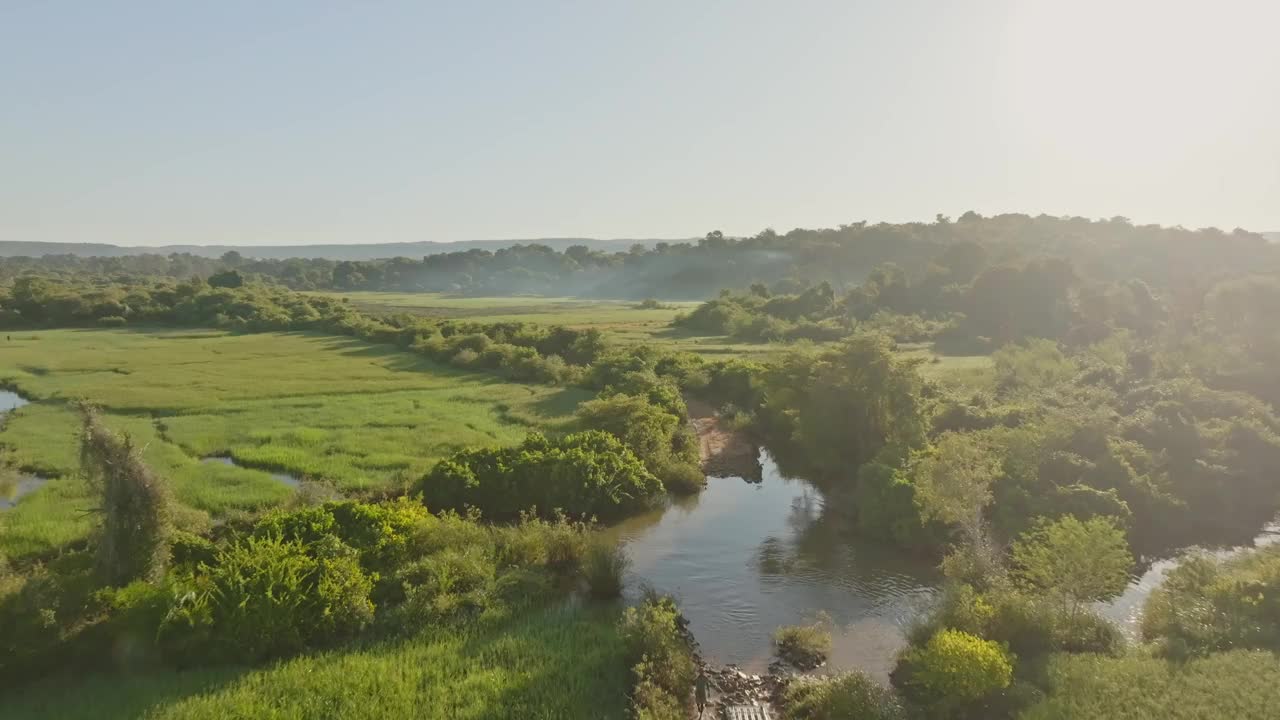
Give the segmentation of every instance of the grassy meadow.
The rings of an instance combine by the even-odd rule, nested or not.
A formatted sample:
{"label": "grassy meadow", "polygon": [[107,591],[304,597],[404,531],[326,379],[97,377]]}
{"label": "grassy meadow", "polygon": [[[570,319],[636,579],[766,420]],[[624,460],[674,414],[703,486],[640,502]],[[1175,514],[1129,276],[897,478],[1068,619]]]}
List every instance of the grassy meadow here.
{"label": "grassy meadow", "polygon": [[[13,336],[0,355],[0,379],[35,401],[9,414],[0,433],[0,447],[10,465],[56,478],[0,516],[0,551],[17,556],[46,551],[79,538],[88,530],[89,491],[76,476],[78,419],[69,401],[83,397],[103,407],[108,424],[129,433],[144,450],[146,462],[171,481],[178,500],[194,513],[213,517],[287,502],[295,490],[271,475],[273,471],[324,482],[342,491],[394,488],[425,472],[438,460],[463,447],[517,443],[531,429],[565,429],[587,391],[510,383],[486,374],[455,370],[389,346],[374,345],[350,338],[301,333],[230,334],[216,331],[54,330]],[[230,456],[240,466],[200,460],[207,456]]]}
{"label": "grassy meadow", "polygon": [[341,293],[316,293],[346,299],[359,308],[372,313],[409,313],[441,318],[482,322],[524,322],[572,327],[576,329],[595,328],[607,333],[611,341],[624,345],[644,343],[697,354],[710,359],[732,357],[763,357],[779,352],[780,345],[741,342],[730,338],[701,336],[670,326],[676,315],[694,310],[700,302],[663,301],[660,308],[640,308],[635,301],[533,296],[498,297],[461,297],[430,293],[398,293],[362,291]]}
{"label": "grassy meadow", "polygon": [[628,677],[614,609],[561,607],[524,614],[504,622],[483,623],[457,632],[428,632],[418,636],[300,657],[253,669],[141,670],[132,673],[55,678],[0,698],[0,716],[11,720],[129,718],[156,720],[207,720],[341,718],[436,718],[458,720],[505,717],[551,720],[561,718],[623,719],[626,715]]}

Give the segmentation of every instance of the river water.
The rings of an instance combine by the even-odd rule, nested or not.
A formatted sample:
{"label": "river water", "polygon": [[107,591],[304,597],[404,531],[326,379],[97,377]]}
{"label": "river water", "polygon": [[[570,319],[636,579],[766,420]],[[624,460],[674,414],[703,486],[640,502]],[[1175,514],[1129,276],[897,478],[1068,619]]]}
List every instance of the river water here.
{"label": "river water", "polygon": [[[33,492],[47,482],[49,479],[31,474],[21,474],[11,481],[6,481],[0,477],[0,511],[11,509],[21,497]],[[7,412],[29,404],[29,400],[14,392],[0,389],[0,422]]]}
{"label": "river water", "polygon": [[931,562],[854,537],[840,530],[845,523],[824,513],[824,496],[806,481],[784,477],[768,454],[762,452],[763,482],[750,483],[738,478],[709,478],[707,487],[697,496],[673,500],[668,507],[631,519],[613,529],[626,544],[632,564],[629,592],[635,597],[642,582],[675,596],[707,660],[724,664],[732,663],[752,672],[764,672],[772,656],[771,635],[778,626],[812,621],[818,612],[827,613],[834,625],[831,668],[861,670],[884,679],[904,641],[904,627],[934,599],[941,578]]}
{"label": "river water", "polygon": [[[628,586],[629,600],[638,598],[642,583],[675,595],[707,660],[721,664],[735,664],[749,672],[763,672],[772,658],[771,635],[776,627],[810,621],[820,612],[827,614],[834,625],[830,670],[861,670],[884,681],[905,641],[905,629],[936,599],[942,579],[933,562],[855,537],[843,529],[848,522],[825,512],[824,495],[806,481],[784,477],[766,451],[760,455],[764,481],[754,484],[738,478],[710,478],[701,495],[671,500],[670,505],[624,522],[611,529],[626,545],[632,564]],[[1102,614],[1117,622],[1128,635],[1136,636],[1144,600],[1177,562],[1176,555],[1150,564],[1115,601],[1098,607]],[[1264,529],[1255,544],[1280,541],[1279,525]],[[1243,551],[1243,547],[1212,551],[1221,556]]]}

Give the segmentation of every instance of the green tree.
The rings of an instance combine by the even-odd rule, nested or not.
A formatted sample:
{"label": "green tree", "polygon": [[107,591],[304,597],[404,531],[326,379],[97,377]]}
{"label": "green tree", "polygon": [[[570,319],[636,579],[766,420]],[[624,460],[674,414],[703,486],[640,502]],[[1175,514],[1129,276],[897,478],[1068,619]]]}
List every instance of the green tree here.
{"label": "green tree", "polygon": [[987,558],[993,566],[986,530],[985,511],[992,499],[992,484],[1001,474],[1001,457],[992,445],[983,441],[979,433],[946,432],[939,437],[932,448],[917,459],[913,472],[916,500],[924,516],[955,526],[960,531],[967,551],[974,553],[974,559]]}
{"label": "green tree", "polygon": [[1016,577],[1027,585],[1056,599],[1073,622],[1087,603],[1109,600],[1119,595],[1125,588],[1133,561],[1123,531],[1109,518],[1097,517],[1082,521],[1072,516],[1065,516],[1055,521],[1043,523],[1037,528],[1024,534],[1013,547],[1012,554]]}
{"label": "green tree", "polygon": [[231,269],[209,276],[208,282],[211,287],[228,288],[237,288],[243,286],[244,282],[243,277],[237,270]]}

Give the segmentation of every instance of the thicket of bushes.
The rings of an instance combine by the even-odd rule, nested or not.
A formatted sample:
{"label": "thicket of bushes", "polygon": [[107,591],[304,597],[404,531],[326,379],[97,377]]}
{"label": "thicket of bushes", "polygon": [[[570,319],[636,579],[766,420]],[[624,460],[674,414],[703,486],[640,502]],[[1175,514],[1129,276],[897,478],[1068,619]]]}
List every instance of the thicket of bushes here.
{"label": "thicket of bushes", "polygon": [[162,577],[136,580],[122,586],[105,585],[96,578],[92,554],[74,551],[25,573],[0,576],[0,675],[6,684],[20,682],[50,669],[163,663],[182,666],[213,663],[249,663],[331,645],[364,633],[412,630],[425,625],[455,622],[528,604],[578,583],[587,542],[586,528],[562,520],[551,522],[527,518],[511,526],[490,526],[456,514],[432,515],[416,500],[404,498],[381,503],[335,502],[293,511],[277,511],[216,542],[181,533],[169,544],[172,565]]}
{"label": "thicket of bushes", "polygon": [[457,509],[476,508],[488,519],[509,520],[534,507],[546,515],[562,511],[581,518],[616,519],[650,506],[663,492],[662,484],[621,441],[606,432],[592,430],[551,439],[533,432],[519,446],[463,450],[437,464],[414,488],[432,506]]}

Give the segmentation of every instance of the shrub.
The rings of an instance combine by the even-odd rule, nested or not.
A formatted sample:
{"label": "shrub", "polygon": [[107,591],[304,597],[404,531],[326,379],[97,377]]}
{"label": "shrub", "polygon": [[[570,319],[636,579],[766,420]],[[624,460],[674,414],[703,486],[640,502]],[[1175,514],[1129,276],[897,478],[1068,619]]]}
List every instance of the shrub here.
{"label": "shrub", "polygon": [[821,620],[809,625],[784,626],[777,629],[772,637],[777,656],[798,668],[805,670],[817,667],[826,661],[832,648],[832,641],[827,622]]}
{"label": "shrub", "polygon": [[611,599],[621,596],[624,584],[624,577],[631,562],[621,544],[597,540],[588,547],[582,563],[582,572],[590,594],[597,599]]}
{"label": "shrub", "polygon": [[628,663],[632,668],[636,691],[632,696],[638,711],[647,710],[640,703],[651,703],[649,718],[669,718],[669,699],[682,707],[692,691],[697,672],[692,651],[682,629],[680,613],[671,597],[651,595],[638,606],[629,608],[623,614],[619,631],[624,643]]}
{"label": "shrub", "polygon": [[465,450],[441,462],[421,480],[417,488],[429,504],[446,508],[476,507],[489,519],[516,519],[524,512],[537,508],[552,511],[559,509],[578,517],[618,518],[648,506],[663,492],[661,484],[619,440],[604,431],[586,431],[552,441],[534,432],[518,447]]}
{"label": "shrub", "polygon": [[97,324],[102,327],[122,327],[127,325],[127,320],[121,316],[106,316],[98,318]]}
{"label": "shrub", "polygon": [[175,531],[170,546],[171,564],[176,567],[181,566],[187,566],[192,569],[201,564],[211,565],[216,561],[217,547],[209,540],[196,534],[184,531]]}
{"label": "shrub", "polygon": [[1227,560],[1220,560],[1204,553],[1187,556],[1169,573],[1161,587],[1152,593],[1146,604],[1142,627],[1144,638],[1165,643],[1166,651],[1174,655],[1199,655],[1210,651],[1237,648],[1275,649],[1280,644],[1280,547],[1272,546],[1248,552]]}
{"label": "shrub", "polygon": [[667,459],[654,464],[651,469],[660,480],[667,491],[675,494],[688,495],[695,494],[704,488],[706,484],[706,476],[699,465],[690,463]]}
{"label": "shrub", "polygon": [[374,581],[359,566],[357,552],[331,536],[310,546],[276,536],[252,536],[230,544],[220,550],[214,566],[204,566],[184,580],[177,601],[162,631],[170,647],[181,648],[183,653],[198,652],[206,644],[217,659],[250,662],[291,653],[356,633],[371,621],[374,608],[369,596]]}
{"label": "shrub", "polygon": [[934,716],[949,717],[962,713],[1009,686],[1012,679],[1012,660],[1006,650],[996,643],[959,630],[944,629],[938,632],[922,647],[914,647],[905,653],[894,673],[893,682],[910,701],[926,709]]}
{"label": "shrub", "polygon": [[782,697],[782,705],[788,718],[792,720],[842,720],[856,718],[860,720],[905,720],[907,715],[901,702],[892,691],[859,671],[829,677],[799,677],[787,686]]}
{"label": "shrub", "polygon": [[499,595],[498,570],[488,547],[481,544],[451,548],[409,563],[396,574],[397,581],[403,585],[405,597],[399,614],[410,626],[479,613],[494,605]]}
{"label": "shrub", "polygon": [[363,566],[370,571],[388,570],[409,557],[411,541],[419,527],[433,524],[434,519],[423,505],[406,497],[400,497],[394,500],[380,503],[368,503],[353,501],[336,501],[292,511],[275,511],[268,514],[255,525],[254,534],[260,537],[273,536],[309,544],[320,542],[329,537],[335,537],[358,552]]}
{"label": "shrub", "polygon": [[95,411],[84,405],[81,445],[81,464],[86,477],[101,492],[101,509],[103,520],[97,543],[98,572],[107,585],[122,585],[139,578],[159,579],[169,560],[169,538],[172,532],[172,502],[167,484],[143,463],[139,452],[128,436],[120,437],[102,425]]}

